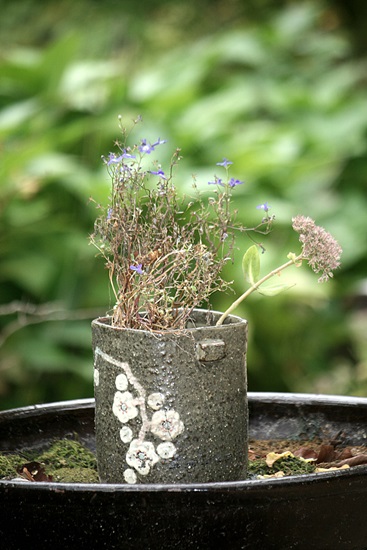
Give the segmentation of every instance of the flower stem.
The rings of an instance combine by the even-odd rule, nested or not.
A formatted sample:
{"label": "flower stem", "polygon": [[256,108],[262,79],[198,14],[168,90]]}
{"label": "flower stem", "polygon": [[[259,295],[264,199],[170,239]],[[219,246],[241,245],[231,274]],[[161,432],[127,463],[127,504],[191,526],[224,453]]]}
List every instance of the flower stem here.
{"label": "flower stem", "polygon": [[282,272],[283,270],[292,265],[295,265],[303,259],[303,253],[296,257],[291,259],[277,268],[273,270],[266,275],[260,279],[255,283],[238,298],[234,301],[231,305],[221,316],[217,322],[216,326],[222,325],[227,316],[238,307],[240,303],[256,290],[265,282],[274,276]]}

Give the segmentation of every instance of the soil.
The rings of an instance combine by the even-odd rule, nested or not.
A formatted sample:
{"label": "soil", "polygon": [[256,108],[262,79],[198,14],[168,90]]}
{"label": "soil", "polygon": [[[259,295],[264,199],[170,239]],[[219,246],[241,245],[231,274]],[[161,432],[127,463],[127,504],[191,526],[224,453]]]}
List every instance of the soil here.
{"label": "soil", "polygon": [[[344,446],[342,440],[324,441],[317,440],[307,441],[276,440],[256,441],[249,442],[249,466],[248,470],[250,479],[259,479],[316,473],[334,469],[342,469],[367,464],[367,446],[349,447]],[[75,440],[64,439],[55,441],[46,451],[37,454],[33,451],[25,450],[17,454],[13,453],[6,453],[0,454],[0,479],[7,480],[21,480],[46,482],[93,483],[99,483],[96,456],[91,451]]]}
{"label": "soil", "polygon": [[249,459],[249,477],[258,478],[278,477],[314,473],[320,473],[332,469],[343,469],[367,464],[367,446],[344,446],[342,440],[324,441],[315,439],[306,441],[292,440],[258,440],[250,442],[248,455]]}

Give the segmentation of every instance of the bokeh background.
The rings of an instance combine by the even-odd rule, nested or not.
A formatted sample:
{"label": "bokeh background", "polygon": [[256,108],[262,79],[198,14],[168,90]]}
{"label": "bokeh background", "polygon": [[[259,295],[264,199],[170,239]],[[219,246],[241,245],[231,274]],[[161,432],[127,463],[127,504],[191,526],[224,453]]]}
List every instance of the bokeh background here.
{"label": "bokeh background", "polygon": [[[166,163],[171,152],[179,145],[184,158],[175,174],[182,193],[189,191],[193,172],[204,186],[219,169],[214,165],[225,156],[234,162],[231,175],[247,182],[235,191],[240,220],[249,225],[260,221],[256,205],[268,201],[277,219],[274,232],[262,240],[267,250],[262,258],[264,271],[283,262],[289,250],[297,251],[297,237],[290,228],[291,217],[299,213],[310,216],[335,235],[344,249],[342,266],[331,283],[320,285],[309,268],[291,270],[283,277],[297,284],[290,291],[273,298],[254,296],[236,311],[251,323],[248,359],[249,390],[367,395],[367,125],[366,38],[367,4],[360,0],[339,1],[233,0],[187,0],[183,3],[170,0],[77,0],[18,0],[0,0],[0,409],[93,396],[90,320],[113,306],[106,270],[88,242],[97,210],[89,198],[106,203],[110,184],[100,156],[113,150],[114,140],[119,137],[118,114],[127,122],[142,114],[141,137],[168,139]],[[225,275],[233,280],[236,295],[243,290],[240,257],[250,243],[244,235],[238,241],[237,260]],[[212,306],[221,310],[231,303],[232,295],[215,295]]]}

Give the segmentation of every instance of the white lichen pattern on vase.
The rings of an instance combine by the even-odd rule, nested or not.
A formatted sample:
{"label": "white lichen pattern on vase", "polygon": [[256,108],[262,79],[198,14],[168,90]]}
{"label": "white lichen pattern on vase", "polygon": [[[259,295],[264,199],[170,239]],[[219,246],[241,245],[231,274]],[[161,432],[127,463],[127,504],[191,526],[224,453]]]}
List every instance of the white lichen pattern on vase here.
{"label": "white lichen pattern on vase", "polygon": [[[170,460],[176,455],[176,448],[172,441],[184,432],[185,427],[178,412],[164,406],[165,396],[159,392],[154,392],[146,396],[146,391],[133,374],[129,364],[115,359],[98,348],[95,349],[95,363],[98,355],[107,362],[121,368],[124,372],[117,375],[115,381],[116,390],[111,408],[114,415],[123,425],[119,432],[122,443],[129,444],[126,454],[126,462],[129,467],[124,472],[124,478],[127,483],[133,484],[138,481],[137,473],[143,476],[147,476],[156,463],[162,460]],[[141,417],[141,426],[138,434],[134,435],[133,429],[128,425],[129,421]],[[162,441],[155,447],[153,442],[146,439],[149,433]],[[147,408],[154,411],[149,419]],[[97,386],[100,381],[98,376]],[[95,373],[98,372],[95,365]]]}
{"label": "white lichen pattern on vase", "polygon": [[117,391],[114,396],[114,400],[112,409],[114,414],[122,423],[126,423],[130,420],[138,416],[139,412],[137,406],[140,403],[135,399],[131,393],[127,391],[123,392]]}
{"label": "white lichen pattern on vase", "polygon": [[180,416],[176,411],[172,410],[159,410],[153,414],[151,421],[151,432],[155,435],[159,437],[164,441],[170,441],[174,439],[183,432],[184,428],[183,422],[180,420]]}
{"label": "white lichen pattern on vase", "polygon": [[139,473],[144,476],[149,474],[151,466],[153,466],[159,460],[159,456],[156,454],[154,444],[148,441],[141,441],[138,439],[134,439],[131,443],[128,451],[126,455],[126,460],[129,466],[133,468]]}
{"label": "white lichen pattern on vase", "polygon": [[94,384],[97,388],[99,384],[99,371],[96,367],[94,370]]}

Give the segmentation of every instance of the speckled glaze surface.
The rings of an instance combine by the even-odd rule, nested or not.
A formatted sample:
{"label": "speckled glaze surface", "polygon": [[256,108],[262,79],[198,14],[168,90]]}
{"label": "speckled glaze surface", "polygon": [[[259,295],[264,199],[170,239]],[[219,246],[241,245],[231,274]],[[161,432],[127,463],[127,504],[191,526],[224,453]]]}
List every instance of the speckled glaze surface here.
{"label": "speckled glaze surface", "polygon": [[219,327],[214,326],[220,313],[195,310],[192,316],[192,325],[182,334],[167,333],[155,334],[146,331],[112,328],[108,318],[96,319],[92,324],[96,410],[95,419],[97,454],[99,474],[103,483],[170,483],[226,481],[237,481],[246,478],[247,436],[247,395],[246,364],[247,322],[235,316],[229,316],[226,323]]}

